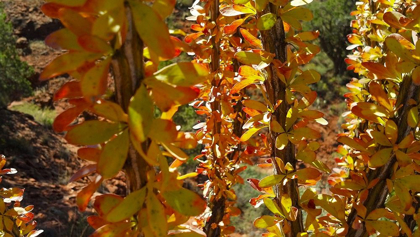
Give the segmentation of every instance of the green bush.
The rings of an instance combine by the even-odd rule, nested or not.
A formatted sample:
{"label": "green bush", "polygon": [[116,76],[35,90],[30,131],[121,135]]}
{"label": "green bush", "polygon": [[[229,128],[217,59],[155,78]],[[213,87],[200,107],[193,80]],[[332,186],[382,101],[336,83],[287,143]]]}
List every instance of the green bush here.
{"label": "green bush", "polygon": [[11,102],[19,99],[23,96],[27,96],[32,94],[32,89],[30,83],[27,79],[33,74],[33,69],[24,62],[20,60],[16,46],[16,40],[13,34],[13,29],[11,25],[6,22],[6,16],[1,7],[0,9],[0,79],[0,108],[5,108]]}

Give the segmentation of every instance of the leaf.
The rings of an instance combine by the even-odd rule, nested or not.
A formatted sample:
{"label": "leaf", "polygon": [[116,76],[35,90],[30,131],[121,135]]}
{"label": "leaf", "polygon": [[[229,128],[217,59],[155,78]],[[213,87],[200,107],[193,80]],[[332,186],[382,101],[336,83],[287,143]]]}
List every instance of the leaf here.
{"label": "leaf", "polygon": [[313,168],[303,168],[305,169],[301,169],[297,170],[295,174],[296,174],[299,181],[305,183],[307,183],[308,180],[318,180],[320,177],[322,173],[317,169]]}
{"label": "leaf", "polygon": [[257,11],[258,12],[262,12],[266,7],[269,1],[267,0],[255,0],[255,7]]}
{"label": "leaf", "polygon": [[205,211],[206,207],[206,201],[202,199],[199,195],[189,190],[179,187],[181,188],[174,188],[165,190],[162,194],[168,204],[175,210],[183,215],[190,216],[197,216],[201,214]]}
{"label": "leaf", "polygon": [[145,4],[141,2],[135,1],[129,1],[131,7],[133,18],[135,25],[137,31],[141,38],[149,48],[152,51],[158,56],[169,59],[173,58],[175,55],[175,48],[173,42],[170,37],[169,31],[166,25],[159,14],[152,8]]}
{"label": "leaf", "polygon": [[220,8],[220,13],[225,16],[236,16],[244,14],[250,14],[254,15],[256,13],[254,9],[241,5],[229,5],[225,7],[221,9]]}
{"label": "leaf", "polygon": [[258,185],[261,188],[265,188],[273,186],[278,184],[282,181],[285,176],[286,175],[271,175],[261,179],[261,180]]}
{"label": "leaf", "polygon": [[420,67],[416,67],[413,71],[412,74],[412,79],[414,84],[418,86],[420,85]]}
{"label": "leaf", "polygon": [[159,142],[170,143],[174,142],[176,140],[178,132],[177,133],[176,124],[172,121],[170,120],[156,119],[153,122],[152,127],[149,134],[150,138]]}
{"label": "leaf", "polygon": [[186,161],[189,157],[187,154],[177,147],[168,143],[162,143],[162,146],[175,158],[182,161]]}
{"label": "leaf", "polygon": [[384,146],[388,146],[388,147],[393,145],[383,133],[378,131],[372,131],[371,134],[377,143]]}
{"label": "leaf", "polygon": [[108,142],[105,145],[102,151],[101,156],[98,163],[98,173],[106,179],[111,178],[118,174],[118,173],[123,167],[126,160],[129,147],[129,134],[127,129],[125,131]]}
{"label": "leaf", "polygon": [[403,37],[397,34],[392,34],[386,38],[385,43],[388,48],[396,55],[401,58],[408,61],[414,62],[414,60],[410,51],[401,44],[399,40],[402,40]]}
{"label": "leaf", "polygon": [[166,220],[166,216],[164,208],[157,197],[156,196],[153,192],[149,192],[146,199],[147,211],[148,223],[151,230],[156,236],[167,236],[168,228]]}
{"label": "leaf", "polygon": [[77,154],[79,158],[89,161],[98,162],[100,157],[101,151],[101,149],[95,148],[85,147],[87,148],[82,148],[78,149]]}
{"label": "leaf", "polygon": [[154,109],[152,100],[150,98],[144,85],[141,85],[131,100],[128,108],[129,122],[130,131],[135,139],[139,142],[144,142],[147,138],[148,134],[150,131],[152,123],[154,118],[153,113]]}
{"label": "leaf", "polygon": [[73,182],[78,180],[93,173],[97,170],[96,165],[97,164],[91,164],[83,167],[74,174],[72,176],[69,180],[69,182]]}
{"label": "leaf", "polygon": [[291,0],[291,3],[290,1],[291,6],[296,6],[294,7],[301,6],[311,3],[314,0]]}
{"label": "leaf", "polygon": [[257,110],[261,112],[267,112],[268,110],[267,106],[262,103],[258,101],[252,100],[244,100],[243,99],[242,104],[249,108]]}
{"label": "leaf", "polygon": [[131,193],[120,202],[119,205],[113,208],[104,216],[104,219],[108,221],[109,222],[119,222],[129,218],[138,212],[143,206],[146,196],[146,187],[144,187],[139,190],[137,190]]}
{"label": "leaf", "polygon": [[371,232],[373,230],[372,229],[379,232],[381,235],[382,236],[399,236],[400,234],[399,228],[394,222],[388,221],[366,221],[366,227],[370,234],[374,234],[376,232]]}
{"label": "leaf", "polygon": [[174,106],[187,104],[197,98],[199,94],[199,90],[194,87],[187,87],[173,86],[155,79],[153,78],[148,78],[143,81],[152,89],[152,97],[156,104],[162,112],[166,112],[172,109]]}
{"label": "leaf", "polygon": [[408,125],[413,128],[417,127],[418,123],[419,125],[419,120],[418,107],[412,107],[409,111],[407,118]]}
{"label": "leaf", "polygon": [[102,178],[100,176],[96,176],[98,177],[95,177],[94,181],[91,182],[80,191],[78,193],[76,198],[76,202],[79,209],[79,210],[83,212],[86,208],[88,204],[90,199],[94,192],[98,189],[102,182]]}
{"label": "leaf", "polygon": [[271,216],[264,215],[254,220],[254,226],[258,228],[265,228],[270,227],[278,223],[275,217]]}
{"label": "leaf", "polygon": [[384,148],[386,149],[382,149],[374,154],[369,160],[369,167],[375,168],[380,167],[386,164],[389,160],[391,158],[392,148]]}
{"label": "leaf", "polygon": [[81,46],[78,42],[78,37],[72,32],[68,29],[67,28],[63,28],[48,35],[45,40],[45,44],[52,48],[59,50],[64,49],[72,51],[82,51],[83,49]]}
{"label": "leaf", "polygon": [[342,136],[340,137],[339,137],[337,141],[350,147],[357,150],[362,151],[367,151],[365,147],[364,146],[353,139],[349,137]]}
{"label": "leaf", "polygon": [[231,24],[224,27],[223,30],[225,34],[229,35],[233,34],[237,32],[237,28],[243,24],[246,19],[238,19],[234,21]]}
{"label": "leaf", "polygon": [[90,34],[92,27],[92,23],[87,18],[83,17],[81,13],[73,9],[69,8],[60,8],[58,12],[58,17],[60,18],[61,22],[63,25],[77,36],[88,35]]}
{"label": "leaf", "polygon": [[93,206],[95,210],[101,218],[108,214],[111,211],[121,203],[124,198],[114,194],[102,194],[104,195],[97,196],[95,199],[94,205]]}
{"label": "leaf", "polygon": [[82,6],[88,1],[86,0],[74,0],[70,1],[66,0],[46,0],[46,2],[52,3],[56,3],[62,5],[70,7],[77,7]]}
{"label": "leaf", "polygon": [[296,37],[303,41],[311,41],[317,39],[320,33],[318,32],[320,31],[311,31],[309,32],[305,32],[299,33],[294,37]]}
{"label": "leaf", "polygon": [[261,62],[270,63],[271,63],[273,59],[271,55],[267,55],[267,56],[260,54],[252,52],[240,51],[235,54],[235,57],[240,63],[248,65],[257,65],[261,63]]}
{"label": "leaf", "polygon": [[79,98],[83,96],[82,91],[81,93],[80,82],[78,81],[71,81],[66,83],[62,86],[60,88],[54,95],[54,101],[55,101],[66,98],[69,99],[75,98]]}
{"label": "leaf", "polygon": [[155,0],[153,4],[153,9],[161,16],[162,20],[171,15],[175,7],[176,1],[177,0]]}
{"label": "leaf", "polygon": [[118,123],[109,123],[104,121],[90,120],[91,121],[86,121],[81,124],[72,127],[66,134],[65,139],[70,143],[76,145],[94,145],[102,143],[109,140],[113,135],[121,131],[124,128]]}
{"label": "leaf", "polygon": [[277,19],[277,17],[275,14],[271,13],[269,13],[262,15],[257,21],[257,28],[260,30],[268,30],[272,28],[276,23]]}
{"label": "leaf", "polygon": [[264,203],[269,210],[273,213],[277,215],[279,215],[283,217],[284,217],[283,213],[281,213],[280,208],[272,199],[268,198],[265,198],[263,199]]}
{"label": "leaf", "polygon": [[396,123],[392,120],[391,119],[387,121],[385,125],[385,133],[387,137],[393,145],[394,144],[397,142],[398,136],[398,127]]}
{"label": "leaf", "polygon": [[[208,68],[205,64],[201,64],[188,62],[181,62],[173,64],[163,68],[157,72],[151,77],[160,81],[168,83],[173,85],[186,87],[193,86],[197,84],[201,83],[207,80],[209,76],[209,72]],[[144,80],[151,80],[148,78]]]}
{"label": "leaf", "polygon": [[241,136],[240,141],[244,142],[248,140],[256,133],[263,128],[268,127],[266,126],[262,126],[260,127],[254,127],[248,130]]}
{"label": "leaf", "polygon": [[390,113],[383,107],[379,105],[377,105],[373,103],[363,102],[358,102],[357,105],[352,108],[351,112],[355,114],[355,115],[368,120],[379,123],[382,123],[381,117],[390,117]]}
{"label": "leaf", "polygon": [[369,91],[371,94],[374,100],[378,102],[381,105],[385,107],[388,111],[392,111],[393,109],[393,107],[390,102],[387,94],[379,83],[375,82],[371,82],[369,85]]}
{"label": "leaf", "polygon": [[[382,64],[381,63],[367,62],[363,62],[362,65],[364,67],[368,69],[368,70],[376,75],[378,79],[383,79],[394,78],[397,76],[386,67]],[[378,83],[373,83],[376,84]]]}
{"label": "leaf", "polygon": [[102,95],[106,92],[108,80],[109,66],[112,59],[109,58],[97,64],[91,68],[84,74],[80,84],[81,89],[84,96],[86,99],[96,98]]}
{"label": "leaf", "polygon": [[128,121],[128,117],[122,109],[121,106],[113,102],[109,101],[102,100],[96,104],[92,107],[93,112],[98,115],[105,118],[115,122],[126,122]]}
{"label": "leaf", "polygon": [[95,53],[102,54],[106,55],[111,53],[113,49],[112,48],[106,41],[98,37],[91,35],[83,35],[78,37],[78,42],[79,44],[85,51]]}
{"label": "leaf", "polygon": [[103,236],[110,237],[114,237],[127,236],[130,230],[131,223],[127,222],[123,222],[121,223],[117,223],[107,224],[103,226],[98,229],[91,235],[89,236],[94,237],[105,237]]}
{"label": "leaf", "polygon": [[79,68],[94,61],[102,55],[93,53],[81,52],[76,52],[74,53],[70,53],[64,54],[56,58],[49,64],[45,67],[43,71],[40,75],[40,80],[44,80],[52,78],[61,75],[65,73],[69,73],[75,71]]}
{"label": "leaf", "polygon": [[287,146],[288,142],[289,142],[287,133],[282,133],[277,136],[275,141],[275,145],[277,149],[282,150]]}
{"label": "leaf", "polygon": [[250,33],[246,30],[242,28],[240,28],[240,32],[241,34],[248,43],[252,46],[256,48],[260,49],[262,48],[262,44],[261,40],[260,40],[256,37]]}
{"label": "leaf", "polygon": [[55,119],[53,123],[53,129],[57,132],[63,132],[69,129],[68,126],[87,108],[87,106],[77,106],[79,107],[75,107],[68,109],[62,113],[58,115]]}

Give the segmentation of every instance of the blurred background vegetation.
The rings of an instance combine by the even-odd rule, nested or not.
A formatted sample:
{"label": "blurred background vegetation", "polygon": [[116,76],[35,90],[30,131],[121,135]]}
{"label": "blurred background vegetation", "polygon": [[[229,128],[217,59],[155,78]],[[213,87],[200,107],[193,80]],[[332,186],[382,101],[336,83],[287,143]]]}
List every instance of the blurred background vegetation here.
{"label": "blurred background vegetation", "polygon": [[16,39],[13,34],[13,29],[11,25],[5,21],[6,17],[0,2],[0,108],[5,108],[10,102],[32,94],[32,90],[31,85],[28,79],[33,73],[33,69],[24,62],[21,61],[16,46]]}

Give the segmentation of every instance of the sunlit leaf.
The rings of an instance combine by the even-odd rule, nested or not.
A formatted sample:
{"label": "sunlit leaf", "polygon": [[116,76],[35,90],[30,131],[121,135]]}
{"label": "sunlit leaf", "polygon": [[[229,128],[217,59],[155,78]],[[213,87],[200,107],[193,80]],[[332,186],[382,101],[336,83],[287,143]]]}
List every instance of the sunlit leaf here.
{"label": "sunlit leaf", "polygon": [[122,169],[126,159],[129,147],[129,135],[128,130],[126,130],[105,144],[98,163],[98,173],[102,175],[105,179],[114,177]]}
{"label": "sunlit leaf", "polygon": [[282,175],[278,174],[280,175],[271,175],[264,178],[258,183],[259,187],[264,188],[273,186],[278,184],[282,181],[285,176],[286,175]]}
{"label": "sunlit leaf", "polygon": [[174,188],[165,190],[162,194],[168,204],[178,212],[184,215],[189,216],[197,216],[204,212],[206,206],[206,202],[200,196],[193,192],[184,188],[178,187],[180,188]]}
{"label": "sunlit leaf", "polygon": [[268,13],[263,15],[257,20],[257,28],[260,30],[268,30],[272,28],[275,25],[277,18],[276,14]]}
{"label": "sunlit leaf", "polygon": [[136,140],[140,142],[144,142],[147,138],[147,136],[151,128],[151,125],[153,121],[153,110],[154,112],[153,104],[150,98],[144,85],[142,85],[137,91],[131,100],[128,110],[129,120],[129,124],[130,130]]}
{"label": "sunlit leaf", "polygon": [[168,230],[167,222],[161,220],[166,220],[166,216],[164,208],[159,200],[153,192],[149,192],[147,195],[146,199],[147,213],[149,227],[150,227],[152,232],[157,236],[167,236],[167,228]]}
{"label": "sunlit leaf", "polygon": [[91,121],[86,121],[69,129],[65,137],[68,142],[75,145],[95,145],[107,141],[115,134],[123,130],[123,126],[118,123],[110,123],[103,121],[93,120],[89,120]]}

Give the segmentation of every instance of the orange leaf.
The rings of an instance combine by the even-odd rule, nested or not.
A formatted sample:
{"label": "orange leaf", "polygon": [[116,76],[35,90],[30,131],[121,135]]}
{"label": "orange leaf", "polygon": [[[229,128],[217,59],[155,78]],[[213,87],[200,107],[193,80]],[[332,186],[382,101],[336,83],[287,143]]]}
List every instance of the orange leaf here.
{"label": "orange leaf", "polygon": [[85,51],[94,53],[103,54],[108,54],[112,52],[112,48],[111,47],[107,42],[100,38],[95,36],[89,35],[83,35],[78,37],[78,42],[79,44]]}
{"label": "orange leaf", "polygon": [[97,148],[92,148],[88,147],[86,148],[80,148],[77,152],[78,157],[85,160],[89,161],[98,162],[100,158],[101,150]]}
{"label": "orange leaf", "polygon": [[239,19],[234,21],[229,25],[225,26],[223,30],[224,30],[224,33],[229,35],[232,34],[236,33],[238,27],[242,25],[242,23],[246,20],[244,19]]}
{"label": "orange leaf", "polygon": [[256,37],[250,33],[246,30],[242,28],[240,28],[240,31],[245,40],[249,43],[256,48],[260,49],[262,48],[262,44],[261,40],[260,40]]}
{"label": "orange leaf", "polygon": [[91,33],[92,27],[92,23],[87,19],[82,16],[78,11],[68,8],[61,8],[58,13],[59,13],[59,17],[63,25],[77,36],[89,35]]}
{"label": "orange leaf", "polygon": [[106,92],[109,67],[111,60],[112,59],[108,58],[107,59],[98,63],[87,71],[84,75],[80,83],[82,92],[85,98],[89,101],[93,100],[95,102],[96,98],[102,95]]}
{"label": "orange leaf", "polygon": [[79,45],[77,36],[67,28],[64,28],[49,34],[45,40],[45,44],[55,49],[64,49],[72,51],[81,51],[84,49]]}
{"label": "orange leaf", "polygon": [[77,195],[76,202],[78,206],[80,211],[84,211],[86,208],[88,204],[90,199],[94,192],[98,189],[102,182],[102,178],[99,176],[96,177],[96,178],[80,191],[79,191]]}
{"label": "orange leaf", "polygon": [[53,100],[55,101],[66,98],[67,99],[78,98],[83,96],[80,86],[80,82],[76,81],[70,81],[63,85],[54,95],[54,96]]}

